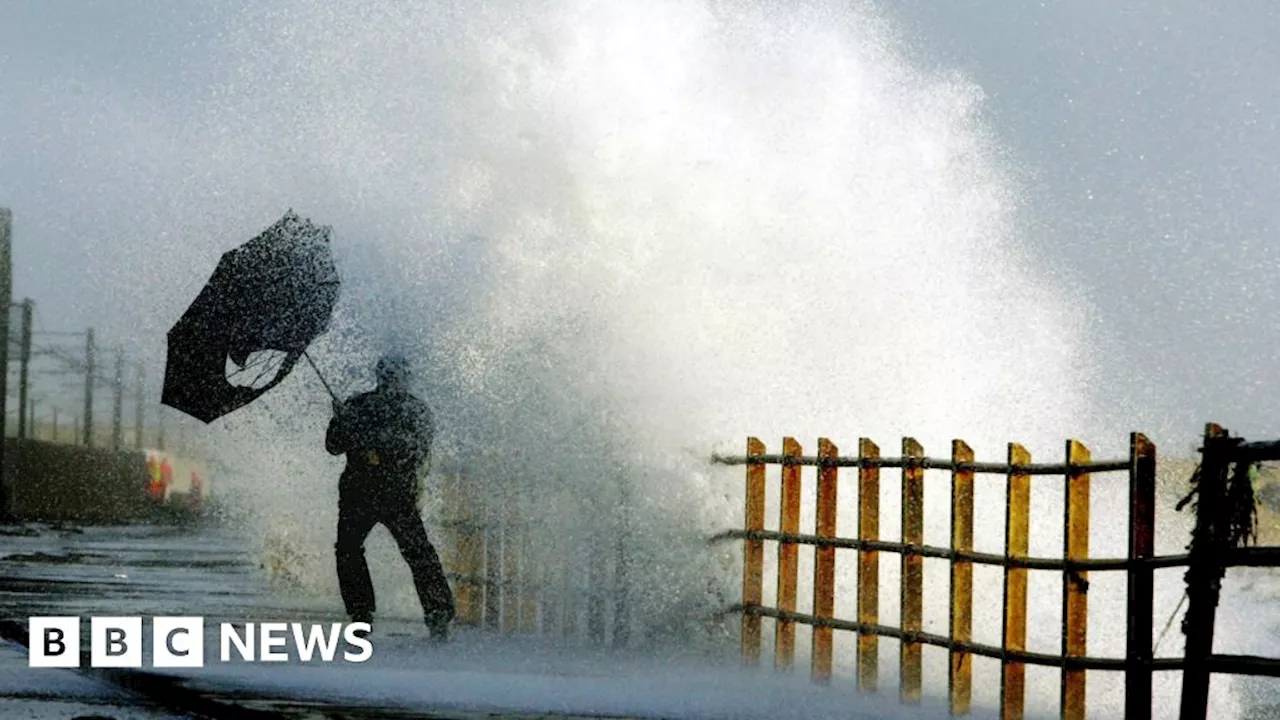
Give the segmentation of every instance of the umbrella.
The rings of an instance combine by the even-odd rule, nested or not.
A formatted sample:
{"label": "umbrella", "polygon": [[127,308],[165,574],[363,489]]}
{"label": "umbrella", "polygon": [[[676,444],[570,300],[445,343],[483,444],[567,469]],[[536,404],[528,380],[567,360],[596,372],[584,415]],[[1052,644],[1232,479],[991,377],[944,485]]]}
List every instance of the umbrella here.
{"label": "umbrella", "polygon": [[168,349],[162,403],[208,423],[250,403],[283,380],[300,357],[306,357],[306,347],[328,329],[340,284],[330,251],[330,227],[314,225],[290,210],[284,217],[255,238],[224,254],[207,284],[168,333]]}

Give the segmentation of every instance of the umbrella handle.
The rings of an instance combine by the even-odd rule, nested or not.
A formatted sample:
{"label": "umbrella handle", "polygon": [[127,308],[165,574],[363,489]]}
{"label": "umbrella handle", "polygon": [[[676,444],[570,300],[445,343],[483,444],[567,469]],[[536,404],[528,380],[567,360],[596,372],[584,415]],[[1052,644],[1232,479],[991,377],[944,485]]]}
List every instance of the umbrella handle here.
{"label": "umbrella handle", "polygon": [[305,349],[302,353],[314,371],[324,387],[336,403],[338,399],[318,368]]}

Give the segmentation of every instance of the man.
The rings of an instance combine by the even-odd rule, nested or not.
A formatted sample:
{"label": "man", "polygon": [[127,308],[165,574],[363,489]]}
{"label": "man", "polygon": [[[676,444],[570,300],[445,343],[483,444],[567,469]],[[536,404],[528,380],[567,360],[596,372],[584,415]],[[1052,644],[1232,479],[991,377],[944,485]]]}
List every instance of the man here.
{"label": "man", "polygon": [[455,615],[453,597],[438,556],[428,538],[417,504],[419,474],[429,459],[434,432],[433,416],[427,404],[408,392],[408,367],[404,358],[390,354],[377,362],[377,389],[334,404],[334,415],[326,434],[326,450],[333,455],[345,453],[348,461],[339,483],[339,514],[335,549],[338,578],[345,607],[353,622],[371,622],[375,609],[374,592],[362,545],[375,524],[382,523],[388,528],[410,568],[432,640],[447,642],[449,625]]}

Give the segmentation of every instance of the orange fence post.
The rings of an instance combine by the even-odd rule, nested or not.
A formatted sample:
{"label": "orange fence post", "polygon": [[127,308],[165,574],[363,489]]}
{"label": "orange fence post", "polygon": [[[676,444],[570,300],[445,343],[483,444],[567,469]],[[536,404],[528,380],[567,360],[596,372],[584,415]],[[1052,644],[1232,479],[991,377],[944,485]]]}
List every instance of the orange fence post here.
{"label": "orange fence post", "polygon": [[479,624],[481,620],[480,602],[481,592],[477,585],[477,578],[483,546],[483,537],[477,537],[478,524],[473,500],[474,494],[469,483],[460,478],[457,470],[452,470],[446,476],[446,483],[453,487],[452,494],[456,501],[456,514],[455,521],[457,548],[455,555],[457,572],[459,577],[457,591],[457,604],[462,621],[469,624]]}
{"label": "orange fence post", "polygon": [[[1024,558],[1028,556],[1029,536],[1030,475],[1011,467],[1007,479],[1006,533],[1005,556],[1012,558]],[[1026,651],[1027,568],[1006,567],[1004,581],[1004,621],[1002,646],[1005,650]],[[1025,663],[1004,659],[1001,692],[1001,720],[1015,720],[1023,717],[1025,696]],[[1012,467],[1030,465],[1030,453],[1021,445],[1009,443],[1008,462]]]}
{"label": "orange fence post", "polygon": [[519,599],[523,589],[520,584],[519,551],[519,532],[517,503],[514,488],[507,488],[503,498],[502,516],[500,525],[502,536],[502,597],[501,626],[503,632],[512,633],[518,630],[519,620]]}
{"label": "orange fence post", "polygon": [[[951,548],[957,551],[972,551],[974,535],[973,517],[974,509],[974,471],[970,469],[954,469],[952,475]],[[973,564],[970,560],[953,559],[951,563],[951,604],[949,633],[952,642],[972,642],[972,606]],[[972,676],[972,657],[970,653],[953,647],[950,652],[949,673],[949,707],[952,715],[964,715],[969,713],[971,706]],[[973,450],[963,440],[954,440],[952,444],[952,460],[956,465],[974,462]]]}
{"label": "orange fence post", "polygon": [[520,602],[519,623],[521,633],[531,634],[537,631],[537,620],[539,600],[539,594],[536,586],[538,574],[534,564],[533,553],[533,547],[529,540],[529,528],[527,522],[522,522],[520,535],[522,540],[520,553],[521,579],[521,585],[519,591]]}
{"label": "orange fence post", "polygon": [[[903,467],[901,488],[902,542],[909,545],[922,546],[924,542],[923,533],[924,469],[918,462],[910,462]],[[903,551],[901,555],[901,580],[900,585],[901,629],[906,633],[921,632],[923,616],[923,556]],[[922,645],[917,641],[904,638],[900,645],[900,699],[906,703],[918,703],[922,694]],[[923,448],[914,438],[904,438],[902,442],[902,455],[905,460],[918,461],[924,457]]]}
{"label": "orange fence post", "polygon": [[[742,603],[744,607],[742,617],[741,648],[744,664],[758,665],[760,659],[762,642],[762,618],[752,611],[760,608],[763,602],[763,568],[764,546],[763,540],[748,538],[744,540]],[[744,518],[744,530],[750,532],[764,530],[765,498],[765,475],[766,467],[762,462],[748,462],[746,468],[746,484]],[[766,447],[759,439],[752,437],[747,440],[747,457],[764,455]]]}
{"label": "orange fence post", "polygon": [[[782,470],[782,481],[779,529],[782,534],[798,534],[801,494],[801,466],[797,464],[786,464],[787,459],[800,457],[802,453],[801,446],[794,438],[786,437],[783,441],[784,464]],[[794,613],[796,609],[798,578],[798,547],[796,543],[783,540],[778,543],[777,606],[779,611]],[[775,669],[788,670],[794,663],[796,624],[790,620],[778,619],[775,625]]]}
{"label": "orange fence post", "polygon": [[[1154,571],[1150,566],[1136,566],[1129,569],[1127,575],[1128,594],[1126,660],[1132,664],[1125,669],[1125,720],[1150,720],[1152,713],[1152,693],[1153,625]],[[1142,559],[1155,557],[1156,446],[1140,433],[1132,433],[1130,441],[1129,559]]]}
{"label": "orange fence post", "polygon": [[501,540],[502,528],[500,509],[495,507],[491,480],[485,483],[485,500],[483,509],[484,557],[483,563],[485,574],[483,624],[486,629],[497,631],[501,629],[502,568]]}
{"label": "orange fence post", "polygon": [[[1090,475],[1086,472],[1072,470],[1067,474],[1065,491],[1064,556],[1066,560],[1083,560],[1089,557],[1090,494]],[[1085,657],[1087,652],[1088,596],[1088,572],[1067,569],[1063,579],[1063,657]],[[1086,699],[1086,670],[1063,668],[1061,684],[1061,717],[1065,720],[1081,720],[1085,717]],[[1070,467],[1091,462],[1091,454],[1083,444],[1070,439],[1066,445],[1066,462]]]}
{"label": "orange fence post", "polygon": [[[835,546],[815,546],[813,613],[815,617],[829,619],[834,617],[836,550]],[[838,466],[831,464],[819,466],[815,526],[815,533],[819,538],[837,538],[836,520],[838,481]],[[833,666],[833,629],[828,626],[814,626],[813,633],[811,674],[814,680],[824,683],[830,682]],[[818,456],[824,460],[834,460],[838,455],[838,448],[826,438],[820,438]]]}
{"label": "orange fence post", "polygon": [[[879,589],[879,565],[878,550],[859,550],[858,591],[858,623],[865,625],[878,625]],[[879,541],[879,467],[867,467],[860,462],[859,473],[859,521],[858,534],[860,541]],[[864,692],[875,692],[878,682],[878,636],[871,633],[859,633],[857,660],[858,664],[858,689]],[[869,439],[862,437],[859,441],[859,461],[872,461],[880,458],[878,447]]]}

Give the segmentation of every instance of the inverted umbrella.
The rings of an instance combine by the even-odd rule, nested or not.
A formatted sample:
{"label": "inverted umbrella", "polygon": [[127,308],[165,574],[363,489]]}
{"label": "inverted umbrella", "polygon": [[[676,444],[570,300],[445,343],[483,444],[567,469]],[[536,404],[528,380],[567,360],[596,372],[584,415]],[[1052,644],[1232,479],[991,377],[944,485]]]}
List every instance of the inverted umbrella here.
{"label": "inverted umbrella", "polygon": [[[314,224],[290,211],[283,218],[252,240],[224,254],[209,281],[168,334],[168,347],[162,403],[208,423],[248,404],[283,380],[314,339],[328,330],[340,283],[329,245],[331,228]],[[264,384],[234,384],[229,378],[228,359],[232,375],[258,370]]]}

